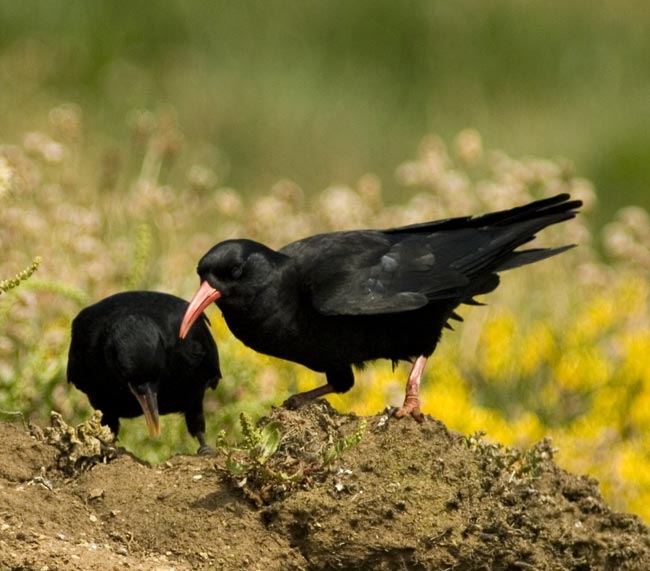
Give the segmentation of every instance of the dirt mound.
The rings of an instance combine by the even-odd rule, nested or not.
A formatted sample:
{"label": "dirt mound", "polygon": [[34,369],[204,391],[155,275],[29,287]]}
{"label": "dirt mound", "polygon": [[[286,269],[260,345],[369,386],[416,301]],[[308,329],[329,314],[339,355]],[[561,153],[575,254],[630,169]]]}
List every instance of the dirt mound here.
{"label": "dirt mound", "polygon": [[146,465],[129,454],[107,445],[90,446],[88,458],[78,448],[72,471],[61,442],[76,442],[75,438],[57,439],[50,431],[27,431],[12,424],[0,423],[0,569],[28,571],[244,569],[275,570],[415,570],[442,569],[485,570],[650,570],[650,532],[636,516],[612,512],[600,497],[595,480],[568,474],[553,464],[551,444],[545,440],[526,453],[503,448],[449,431],[440,423],[428,417],[423,425],[382,415],[365,418],[339,415],[322,401],[295,412],[276,408],[259,427],[250,428],[243,441],[211,458],[178,456],[158,466]]}

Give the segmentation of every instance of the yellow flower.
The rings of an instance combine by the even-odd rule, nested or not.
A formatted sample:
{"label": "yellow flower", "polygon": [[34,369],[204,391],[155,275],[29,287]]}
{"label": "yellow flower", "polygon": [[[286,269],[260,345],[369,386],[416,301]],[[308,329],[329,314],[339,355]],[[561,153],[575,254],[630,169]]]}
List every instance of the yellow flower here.
{"label": "yellow flower", "polygon": [[647,445],[643,446],[639,443],[628,443],[621,446],[620,461],[620,474],[623,481],[622,490],[625,495],[625,507],[635,512],[647,521],[650,520],[650,450]]}
{"label": "yellow flower", "polygon": [[638,315],[643,314],[647,314],[648,308],[648,301],[650,297],[650,289],[647,281],[644,276],[637,274],[627,274],[619,281],[615,295],[616,303],[616,309],[619,314],[627,315],[632,314]]}
{"label": "yellow flower", "polygon": [[570,349],[563,353],[553,368],[553,373],[560,388],[570,390],[591,390],[605,384],[610,375],[610,368],[609,363],[597,346],[586,346]]}
{"label": "yellow flower", "polygon": [[553,333],[550,326],[547,322],[539,322],[533,324],[528,331],[520,341],[520,361],[521,375],[528,376],[534,373],[543,363],[551,360],[554,355],[556,347]]}
{"label": "yellow flower", "polygon": [[516,368],[515,340],[518,333],[518,326],[514,314],[504,311],[489,319],[485,324],[482,331],[480,345],[481,349],[480,356],[480,367],[488,378],[503,381],[513,378],[513,373]]}
{"label": "yellow flower", "polygon": [[615,302],[608,296],[602,295],[594,298],[573,321],[573,325],[569,328],[566,339],[570,344],[577,345],[587,342],[591,342],[609,329],[615,322],[617,318],[617,308]]}
{"label": "yellow flower", "polygon": [[650,329],[645,328],[633,331],[626,331],[621,337],[620,342],[623,354],[623,362],[620,371],[621,378],[632,380],[650,378]]}
{"label": "yellow flower", "polygon": [[625,419],[626,423],[640,432],[647,434],[650,429],[650,384],[642,385],[640,392],[631,396],[630,401],[630,409]]}

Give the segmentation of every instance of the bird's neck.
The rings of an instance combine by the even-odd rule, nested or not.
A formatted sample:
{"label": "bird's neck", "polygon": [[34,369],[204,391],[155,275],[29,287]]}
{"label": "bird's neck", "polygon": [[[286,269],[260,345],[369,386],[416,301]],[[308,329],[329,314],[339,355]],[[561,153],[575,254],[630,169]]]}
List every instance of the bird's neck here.
{"label": "bird's neck", "polygon": [[252,348],[265,352],[264,347],[270,339],[285,335],[292,336],[291,326],[302,321],[302,313],[300,286],[291,265],[287,264],[270,273],[263,283],[257,283],[255,288],[241,294],[235,299],[221,298],[219,305],[228,326],[236,337]]}

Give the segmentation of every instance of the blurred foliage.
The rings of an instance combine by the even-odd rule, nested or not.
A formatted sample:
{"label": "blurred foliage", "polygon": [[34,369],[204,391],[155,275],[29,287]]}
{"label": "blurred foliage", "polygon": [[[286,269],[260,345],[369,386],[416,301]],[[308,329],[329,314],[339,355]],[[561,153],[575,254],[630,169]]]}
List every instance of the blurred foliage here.
{"label": "blurred foliage", "polygon": [[[300,3],[164,0],[154,3],[138,0],[126,4],[110,1],[52,3],[39,0],[0,0],[0,137],[10,142],[26,131],[41,130],[50,108],[71,100],[88,110],[89,126],[104,138],[81,142],[109,161],[120,160],[125,169],[140,167],[139,154],[132,153],[122,119],[134,109],[161,109],[171,105],[186,133],[187,152],[177,160],[206,162],[221,182],[248,192],[261,193],[280,177],[290,177],[311,194],[330,184],[353,181],[368,170],[389,181],[392,167],[429,131],[448,137],[468,126],[476,127],[493,145],[521,155],[570,157],[600,189],[604,215],[629,202],[649,206],[650,156],[650,66],[646,65],[650,47],[650,12],[643,0],[575,0],[551,5],[541,2],[459,0],[452,2],[369,0]],[[398,188],[387,188],[386,199],[396,201]]]}
{"label": "blurred foliage", "polygon": [[[562,256],[504,276],[500,288],[485,299],[489,307],[461,308],[466,322],[446,333],[427,370],[423,386],[424,410],[466,434],[485,429],[489,439],[524,446],[551,435],[563,467],[598,477],[611,504],[650,517],[650,450],[646,437],[650,416],[649,320],[650,222],[645,208],[650,207],[650,66],[650,12],[642,0],[578,0],[552,5],[508,0],[440,2],[385,0],[290,4],[274,1],[246,3],[163,0],[155,3],[0,1],[0,281],[13,279],[41,257],[39,272],[0,295],[0,411],[20,410],[45,424],[54,408],[72,425],[90,416],[87,399],[64,382],[70,323],[81,307],[131,286],[191,296],[197,285],[195,261],[220,239],[247,236],[277,246],[320,231],[365,227],[385,227],[506,207],[566,190],[586,201],[584,216],[541,233],[539,243],[581,245]],[[309,370],[251,352],[232,337],[215,308],[209,311],[220,350],[224,380],[205,397],[209,436],[238,430],[241,411],[257,418],[292,392],[316,387],[323,380]],[[338,409],[366,415],[401,402],[408,367],[379,363],[360,372],[350,394],[329,398]],[[150,440],[142,419],[124,420],[120,443],[150,462],[197,449],[179,416],[164,416],[162,439]],[[515,159],[500,151],[485,151],[479,134],[465,125],[474,125],[492,145],[529,158]],[[574,175],[574,168],[560,156],[570,157],[595,185]],[[416,157],[403,161],[408,149],[417,149]]]}
{"label": "blurred foliage", "polygon": [[[434,135],[421,140],[416,156],[397,165],[393,174],[406,198],[401,204],[387,204],[379,177],[365,174],[354,186],[332,186],[311,197],[292,181],[280,180],[265,194],[252,197],[220,184],[209,166],[195,162],[175,186],[165,183],[165,173],[178,149],[178,133],[167,112],[143,115],[131,126],[142,152],[136,174],[110,192],[93,180],[114,181],[119,164],[100,162],[77,141],[86,138],[81,109],[68,105],[51,110],[48,129],[22,137],[22,144],[0,146],[0,276],[9,278],[29,266],[36,255],[42,258],[37,276],[0,295],[0,410],[25,412],[32,420],[45,424],[54,408],[72,425],[91,415],[86,397],[66,383],[65,371],[71,320],[84,305],[130,287],[165,291],[189,298],[198,285],[194,264],[211,245],[225,238],[247,236],[277,246],[317,232],[365,227],[388,227],[509,207],[540,197],[567,191],[586,203],[576,220],[544,230],[535,242],[540,245],[579,244],[577,248],[538,264],[503,274],[501,287],[485,298],[488,307],[461,307],[465,322],[446,334],[428,366],[422,388],[423,410],[466,434],[485,430],[489,439],[525,447],[551,435],[563,467],[597,476],[609,501],[619,509],[631,509],[650,519],[650,452],[646,436],[650,426],[650,285],[650,216],[638,206],[623,207],[603,229],[595,229],[592,219],[600,201],[588,180],[575,176],[568,163],[532,158],[516,159],[502,152],[485,150],[479,133],[471,129],[460,132],[449,145]],[[222,430],[236,435],[242,411],[256,419],[294,392],[323,384],[321,376],[299,366],[255,353],[231,336],[216,307],[208,310],[221,355],[224,377],[216,391],[207,393],[205,406],[210,440]],[[358,372],[355,387],[347,394],[328,397],[337,409],[369,415],[401,402],[408,368],[405,363],[393,371],[389,362],[379,362]],[[162,417],[163,438],[150,440],[141,418],[124,421],[119,442],[141,457],[156,462],[178,452],[195,453],[196,447],[179,415]]]}

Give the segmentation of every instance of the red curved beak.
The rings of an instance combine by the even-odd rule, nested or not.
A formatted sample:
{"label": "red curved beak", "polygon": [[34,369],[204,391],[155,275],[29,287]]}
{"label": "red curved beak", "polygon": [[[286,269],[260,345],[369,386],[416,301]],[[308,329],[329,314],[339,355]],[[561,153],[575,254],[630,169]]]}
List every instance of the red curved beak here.
{"label": "red curved beak", "polygon": [[192,325],[207,306],[221,297],[221,292],[209,285],[207,281],[203,281],[200,287],[190,302],[182,320],[179,333],[181,339],[185,338]]}
{"label": "red curved beak", "polygon": [[160,432],[159,413],[157,401],[157,395],[148,384],[144,393],[138,393],[130,384],[129,386],[131,391],[138,401],[144,413],[146,424],[150,437],[160,436]]}

